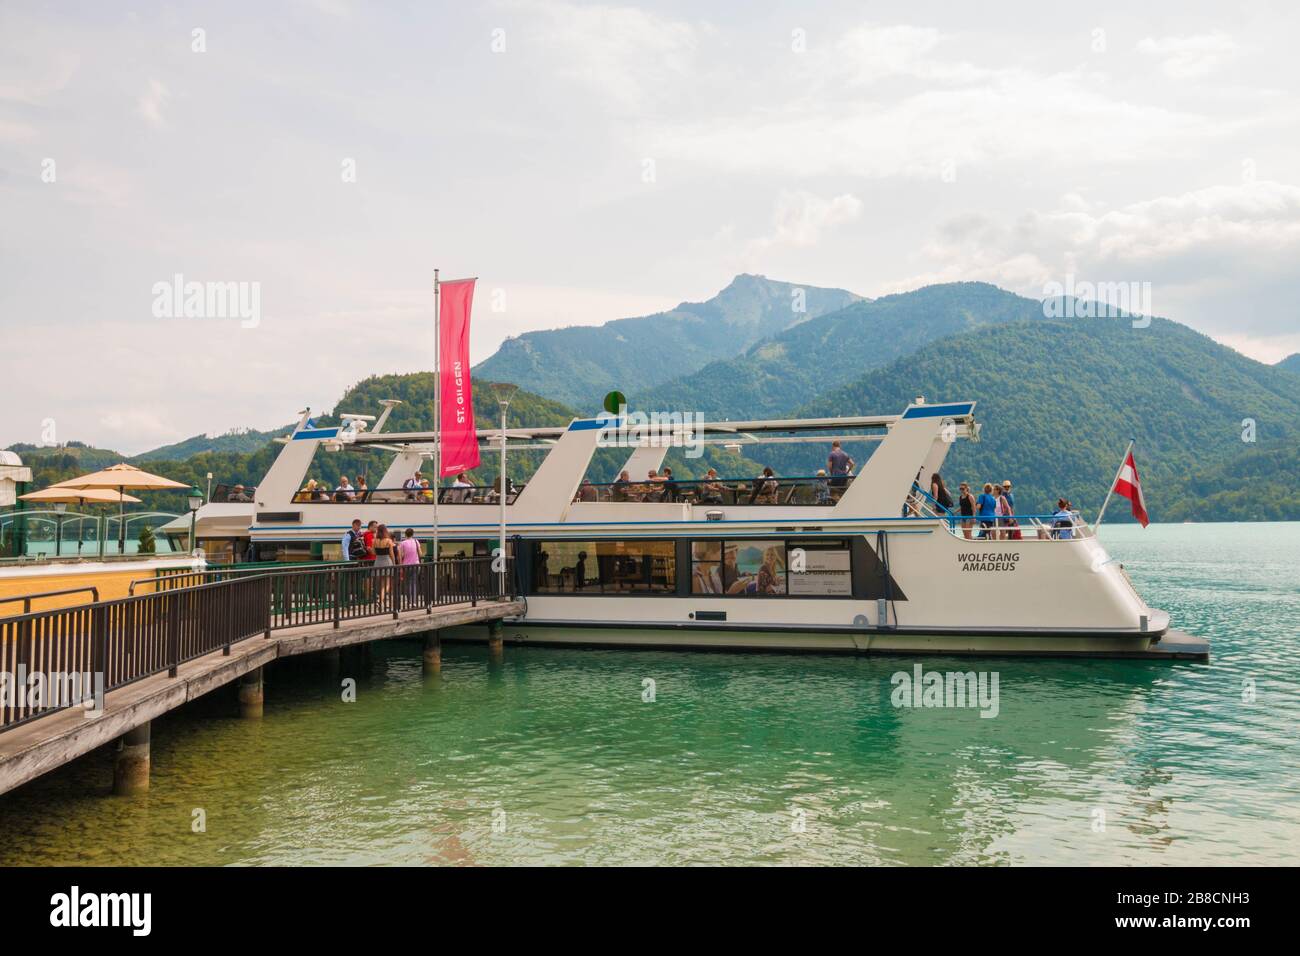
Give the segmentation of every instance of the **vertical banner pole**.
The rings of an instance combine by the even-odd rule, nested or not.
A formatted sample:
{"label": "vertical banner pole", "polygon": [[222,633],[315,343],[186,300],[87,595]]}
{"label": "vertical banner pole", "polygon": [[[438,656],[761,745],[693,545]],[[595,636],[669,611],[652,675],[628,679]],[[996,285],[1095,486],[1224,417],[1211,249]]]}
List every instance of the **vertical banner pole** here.
{"label": "vertical banner pole", "polygon": [[1111,497],[1115,486],[1131,451],[1135,443],[1135,439],[1131,439],[1121,459],[1121,463],[1116,473],[1093,528],[1093,532],[1094,536],[1103,519],[1106,508]]}
{"label": "vertical banner pole", "polygon": [[441,452],[442,444],[441,421],[441,409],[440,328],[440,306],[439,269],[435,268],[434,288],[435,298],[435,349],[434,372],[435,406],[435,425],[434,476],[433,481],[434,497],[433,520],[434,524],[433,539],[433,602],[436,607],[438,597],[439,537],[438,500],[440,496],[441,478]]}

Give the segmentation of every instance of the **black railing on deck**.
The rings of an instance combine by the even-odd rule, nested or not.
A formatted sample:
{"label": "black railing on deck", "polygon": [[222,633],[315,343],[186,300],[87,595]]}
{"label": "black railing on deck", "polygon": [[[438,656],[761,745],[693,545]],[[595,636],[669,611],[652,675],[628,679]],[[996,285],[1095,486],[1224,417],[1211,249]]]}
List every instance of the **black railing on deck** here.
{"label": "black railing on deck", "polygon": [[164,671],[176,677],[179,665],[254,637],[270,637],[273,630],[330,623],[337,629],[345,622],[424,609],[429,615],[435,607],[494,600],[513,595],[513,567],[504,576],[492,569],[493,557],[451,557],[415,565],[377,567],[363,563],[259,573],[179,587],[168,581],[160,591],[125,598],[0,618],[0,732],[71,706],[90,706],[96,689],[104,694]]}

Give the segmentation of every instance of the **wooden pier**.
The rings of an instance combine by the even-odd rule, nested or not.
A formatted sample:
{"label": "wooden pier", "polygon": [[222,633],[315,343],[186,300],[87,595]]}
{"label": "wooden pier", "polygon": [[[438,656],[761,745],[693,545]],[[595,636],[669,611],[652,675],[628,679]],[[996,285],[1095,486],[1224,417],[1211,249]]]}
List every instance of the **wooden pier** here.
{"label": "wooden pier", "polygon": [[[512,575],[493,571],[490,558],[449,558],[414,566],[382,568],[355,565],[276,572],[184,574],[149,581],[150,594],[0,619],[0,679],[7,674],[9,685],[0,696],[0,794],[112,741],[122,741],[115,761],[114,791],[127,794],[148,788],[150,721],[219,687],[239,681],[240,714],[249,718],[262,716],[262,667],[277,659],[425,632],[425,667],[434,671],[440,664],[439,629],[483,622],[488,641],[499,640],[499,621],[523,613],[524,605],[513,594]],[[66,693],[68,675],[90,675],[90,700]],[[30,692],[37,679],[45,685],[38,700]]]}

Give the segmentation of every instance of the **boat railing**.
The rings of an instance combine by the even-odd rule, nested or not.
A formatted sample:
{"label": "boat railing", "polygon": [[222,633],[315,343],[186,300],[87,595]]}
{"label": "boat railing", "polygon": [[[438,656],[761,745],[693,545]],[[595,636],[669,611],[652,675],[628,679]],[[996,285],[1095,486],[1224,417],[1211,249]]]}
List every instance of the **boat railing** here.
{"label": "boat railing", "polygon": [[725,478],[681,479],[661,477],[603,483],[582,482],[574,498],[574,502],[609,502],[620,503],[639,502],[684,503],[704,506],[719,505],[834,506],[852,480],[852,476],[828,477],[823,476],[797,477],[758,476],[751,478]]}
{"label": "boat railing", "polygon": [[[293,496],[292,501],[298,504],[419,504],[432,505],[435,497],[435,489],[431,487],[404,488],[367,488],[331,489],[320,487],[315,489],[302,489]],[[437,490],[438,504],[499,505],[500,497],[497,489],[490,485],[468,485],[460,487],[443,487]],[[511,484],[506,497],[506,504],[513,504],[525,485]]]}
{"label": "boat railing", "polygon": [[913,485],[904,508],[904,516],[943,520],[950,533],[956,537],[970,539],[1007,540],[1068,540],[1093,536],[1092,529],[1077,511],[1044,514],[1016,514],[1009,518],[980,518],[976,516],[967,517],[942,505],[917,485]]}

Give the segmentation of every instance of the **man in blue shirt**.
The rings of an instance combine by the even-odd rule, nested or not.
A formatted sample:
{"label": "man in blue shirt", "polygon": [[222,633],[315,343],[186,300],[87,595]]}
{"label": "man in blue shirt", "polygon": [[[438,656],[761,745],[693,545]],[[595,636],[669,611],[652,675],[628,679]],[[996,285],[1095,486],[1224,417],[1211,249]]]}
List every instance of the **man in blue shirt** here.
{"label": "man in blue shirt", "polygon": [[1013,515],[1015,512],[1015,502],[1012,490],[1012,483],[1009,479],[1002,482],[1003,491],[1003,495],[1006,499]]}
{"label": "man in blue shirt", "polygon": [[983,491],[976,500],[977,513],[981,530],[980,536],[985,538],[994,537],[993,530],[996,524],[996,498],[992,495],[993,487],[991,483],[984,483]]}

